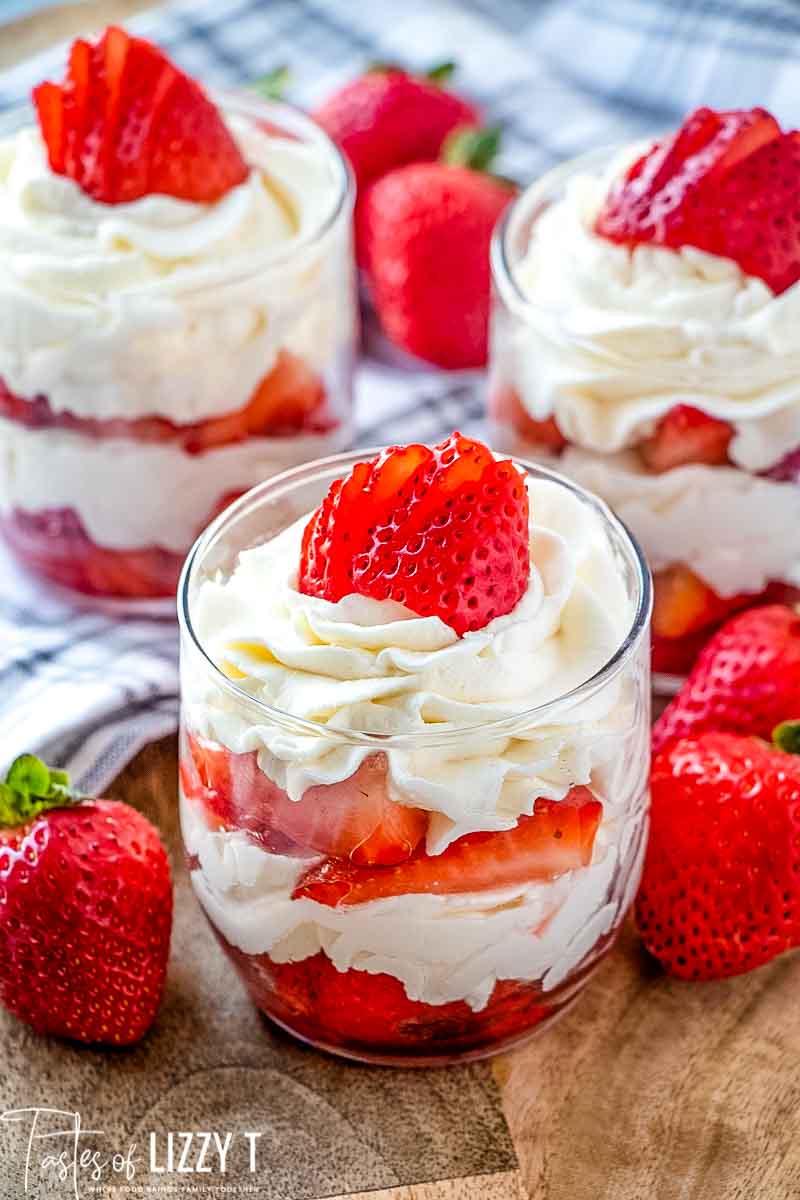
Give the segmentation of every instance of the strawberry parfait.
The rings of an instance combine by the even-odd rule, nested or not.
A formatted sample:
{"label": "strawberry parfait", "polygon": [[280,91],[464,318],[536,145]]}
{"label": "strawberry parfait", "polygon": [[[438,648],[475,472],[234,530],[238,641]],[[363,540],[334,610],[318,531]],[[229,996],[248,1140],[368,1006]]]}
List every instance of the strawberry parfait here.
{"label": "strawberry parfait", "polygon": [[174,594],[183,558],[203,526],[230,498],[292,465],[341,449],[349,441],[356,314],[351,243],[352,184],[343,157],[314,121],[286,105],[240,94],[210,97],[152,44],[111,27],[94,43],[75,41],[62,84],[42,83],[33,93],[35,112],[12,112],[0,132],[0,528],[19,558],[41,576],[85,594],[145,604]]}
{"label": "strawberry parfait", "polygon": [[277,1024],[316,1047],[365,1061],[418,1065],[482,1056],[514,1044],[551,1019],[572,999],[611,943],[636,891],[646,838],[649,746],[649,576],[635,543],[602,503],[547,469],[497,458],[484,446],[455,433],[438,447],[391,447],[365,462],[353,453],[289,471],[241,498],[216,520],[189,555],[178,595],[182,630],[181,825],[192,885],[207,918],[258,1007]]}
{"label": "strawberry parfait", "polygon": [[785,132],[764,109],[723,112],[699,109],[678,130],[653,145],[591,154],[555,169],[525,192],[496,233],[493,248],[494,304],[489,403],[498,444],[537,456],[603,497],[639,538],[654,571],[653,666],[662,676],[682,677],[714,630],[733,612],[757,603],[797,598],[800,578],[800,365],[795,331],[800,307],[800,225],[795,203],[800,187],[800,132]]}

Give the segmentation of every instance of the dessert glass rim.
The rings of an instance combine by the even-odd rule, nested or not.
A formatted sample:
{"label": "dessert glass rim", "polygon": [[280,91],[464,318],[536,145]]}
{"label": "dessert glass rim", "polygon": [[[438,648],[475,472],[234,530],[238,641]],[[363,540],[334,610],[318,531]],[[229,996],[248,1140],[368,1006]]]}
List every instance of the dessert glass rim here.
{"label": "dessert glass rim", "polygon": [[619,674],[634,656],[648,628],[652,607],[652,579],[643,551],[628,528],[603,501],[556,471],[517,456],[496,454],[496,458],[508,458],[528,476],[559,484],[588,505],[614,534],[615,550],[624,552],[634,574],[637,594],[631,624],[612,655],[587,679],[556,698],[499,719],[388,735],[380,732],[333,729],[319,721],[302,718],[253,697],[220,669],[200,639],[192,621],[190,589],[204,556],[237,520],[252,512],[267,498],[278,499],[299,485],[311,483],[320,476],[331,482],[357,463],[372,459],[383,447],[339,453],[291,468],[256,485],[223,510],[198,537],[185,560],[176,596],[180,633],[204,661],[202,665],[216,684],[236,702],[257,713],[264,720],[296,734],[321,738],[335,745],[369,747],[376,753],[382,750],[433,748],[456,744],[479,732],[513,737],[515,731],[547,723],[547,718],[566,705],[571,706],[594,694]]}
{"label": "dessert glass rim", "polygon": [[[515,272],[509,245],[527,219],[535,219],[548,203],[551,193],[573,175],[585,169],[589,170],[604,164],[627,145],[635,145],[633,140],[629,143],[607,143],[579,155],[570,157],[545,171],[519,192],[502,214],[494,228],[490,246],[491,278],[508,307],[523,318],[526,313],[541,312],[545,306],[532,300],[521,286]],[[645,146],[649,139],[638,139]]]}
{"label": "dessert glass rim", "polygon": [[[354,174],[347,158],[321,126],[303,109],[286,101],[267,98],[240,88],[209,87],[205,89],[209,97],[224,113],[239,113],[256,118],[271,117],[280,130],[305,142],[317,144],[325,153],[330,163],[336,191],[329,209],[314,226],[285,245],[270,251],[266,262],[259,257],[253,265],[254,272],[283,265],[301,251],[313,246],[327,235],[343,216],[348,217],[354,208],[356,191]],[[11,135],[36,120],[33,104],[27,101],[0,112],[0,138]],[[125,207],[138,204],[139,200],[130,202]],[[117,206],[108,205],[110,213]]]}

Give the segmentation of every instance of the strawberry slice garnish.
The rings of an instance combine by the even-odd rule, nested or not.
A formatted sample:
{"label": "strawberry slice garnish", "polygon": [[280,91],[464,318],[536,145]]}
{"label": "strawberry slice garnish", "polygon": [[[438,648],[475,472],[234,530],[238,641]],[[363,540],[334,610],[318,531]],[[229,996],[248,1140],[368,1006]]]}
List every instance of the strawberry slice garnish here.
{"label": "strawberry slice garnish", "polygon": [[630,167],[625,176],[614,185],[596,221],[596,233],[612,240],[627,243],[652,242],[677,248],[686,244],[698,245],[693,235],[703,232],[696,228],[698,215],[703,215],[704,203],[714,203],[713,187],[728,169],[759,147],[778,137],[781,130],[773,117],[763,109],[718,112],[702,107],[690,114],[675,134],[656,144]]}
{"label": "strawberry slice garnish", "polygon": [[505,888],[537,880],[547,880],[590,863],[596,831],[602,814],[602,806],[585,787],[574,787],[562,802],[537,798],[532,816],[521,816],[513,829],[501,832],[475,832],[456,840],[441,855],[429,856],[421,849],[398,866],[376,869],[361,867],[346,862],[329,860],[305,873],[294,893],[294,898],[308,898],[332,907],[355,904],[410,893],[452,894]]}
{"label": "strawberry slice garnish", "polygon": [[686,464],[722,465],[728,462],[728,448],[734,433],[733,426],[688,405],[679,405],[668,412],[661,420],[654,434],[638,447],[643,460],[650,472],[661,473]]}
{"label": "strawberry slice garnish", "polygon": [[63,84],[43,83],[33,93],[51,169],[74,180],[93,200],[113,204],[131,201],[149,194],[161,193],[196,203],[213,203],[246,178],[249,170],[221,116],[199,85],[177,69],[157,47],[116,27],[109,27],[95,44],[79,39],[72,46]]}
{"label": "strawberry slice garnish", "polygon": [[795,200],[800,184],[800,133],[782,133],[775,119],[763,109],[758,109],[715,113],[709,109],[697,109],[673,136],[657,144],[636,162],[613,187],[596,221],[595,231],[602,236],[631,246],[645,242],[676,248],[691,246],[735,261],[744,273],[763,279],[775,293],[783,292],[800,278],[800,221]]}
{"label": "strawberry slice garnish", "polygon": [[526,589],[530,570],[527,491],[524,478],[510,460],[497,461],[485,446],[456,433],[433,449],[417,444],[387,449],[370,462],[357,464],[346,479],[336,481],[304,531],[299,571],[299,591],[334,602],[351,593],[402,603],[421,616],[438,616],[461,636],[512,610]]}
{"label": "strawberry slice garnish", "polygon": [[265,848],[278,853],[337,856],[357,864],[392,865],[403,861],[414,851],[427,831],[428,813],[396,802],[389,797],[385,755],[376,755],[366,760],[350,778],[339,783],[311,787],[295,802],[259,769],[255,753],[235,754],[209,739],[189,734],[189,752],[181,763],[181,779],[186,795],[203,803],[216,825],[248,830]]}

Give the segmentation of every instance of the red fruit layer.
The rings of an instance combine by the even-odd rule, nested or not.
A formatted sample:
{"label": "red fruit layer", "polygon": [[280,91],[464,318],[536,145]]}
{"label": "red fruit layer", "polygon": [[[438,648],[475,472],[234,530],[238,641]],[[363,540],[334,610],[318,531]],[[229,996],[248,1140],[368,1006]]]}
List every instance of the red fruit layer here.
{"label": "red fruit layer", "polygon": [[509,831],[474,833],[460,838],[439,855],[428,856],[420,846],[408,860],[394,867],[362,868],[350,862],[329,860],[304,874],[293,894],[294,899],[308,898],[333,907],[354,904],[410,893],[453,894],[508,887],[538,880],[548,880],[589,863],[603,807],[585,787],[575,787],[561,803],[537,798],[533,815],[520,817],[515,827]]}
{"label": "red fruit layer", "polygon": [[184,557],[154,545],[126,550],[111,549],[100,546],[90,539],[77,514],[72,509],[54,509],[31,513],[18,509],[0,515],[0,532],[18,559],[33,572],[63,586],[87,595],[127,599],[154,599],[174,596]]}
{"label": "red fruit layer", "polygon": [[128,438],[145,443],[172,443],[190,454],[199,454],[218,447],[244,441],[251,437],[285,437],[303,434],[323,434],[335,428],[337,421],[327,406],[325,390],[319,377],[297,356],[281,350],[273,368],[265,377],[244,408],[188,425],[177,425],[163,417],[153,416],[130,420],[81,418],[66,412],[55,413],[43,395],[30,400],[15,396],[0,379],[0,416],[19,422],[30,428],[63,428],[94,438]]}
{"label": "red fruit layer", "polygon": [[509,460],[497,461],[485,446],[456,433],[435,448],[415,444],[387,449],[370,462],[357,464],[346,479],[336,481],[305,529],[299,567],[299,590],[334,602],[353,592],[373,598],[397,600],[421,616],[437,615],[460,635],[483,627],[495,617],[510,612],[525,592],[530,570],[527,490],[524,478]]}
{"label": "red fruit layer", "polygon": [[668,412],[661,420],[654,434],[640,445],[639,451],[648,470],[654,473],[661,473],[688,464],[723,465],[729,462],[728,447],[734,435],[734,428],[727,422],[719,420],[689,405],[679,405]]}
{"label": "red fruit layer", "polygon": [[255,752],[236,755],[211,740],[190,733],[181,763],[181,778],[186,796],[202,803],[214,820],[226,827],[246,829],[262,846],[273,852],[298,856],[329,855],[358,864],[376,864],[383,868],[402,862],[416,849],[427,829],[428,815],[421,810],[396,803],[388,797],[386,756],[378,754],[366,759],[352,777],[340,783],[310,787],[299,801],[293,801],[259,769]]}
{"label": "red fruit layer", "polygon": [[462,1000],[437,1006],[409,1000],[401,983],[392,976],[351,969],[340,973],[322,952],[298,963],[276,964],[267,955],[253,956],[244,954],[216,934],[239,971],[256,1006],[305,1040],[367,1057],[373,1054],[402,1057],[447,1057],[475,1051],[500,1049],[504,1043],[512,1042],[554,1014],[565,1001],[549,993],[545,1001],[539,985],[512,981],[499,981],[486,1008],[476,1013]]}
{"label": "red fruit layer", "polygon": [[248,177],[248,167],[221,116],[199,85],[177,69],[158,48],[142,39],[129,36],[123,29],[109,27],[95,45],[79,39],[71,47],[66,77],[61,85],[45,83],[34,89],[33,96],[52,171],[72,178],[92,199],[109,204],[128,202],[156,192],[196,203],[212,204]]}
{"label": "red fruit layer", "polygon": [[506,385],[493,389],[489,398],[489,415],[494,420],[513,429],[522,439],[543,450],[553,454],[559,454],[569,443],[560,430],[554,417],[541,420],[537,420],[530,416],[522,404],[518,394],[513,387]]}

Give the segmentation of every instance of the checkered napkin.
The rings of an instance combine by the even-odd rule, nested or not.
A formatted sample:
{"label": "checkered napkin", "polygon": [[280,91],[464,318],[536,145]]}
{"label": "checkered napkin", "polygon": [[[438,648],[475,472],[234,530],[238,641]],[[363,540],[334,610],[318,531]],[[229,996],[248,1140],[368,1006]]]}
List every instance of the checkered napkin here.
{"label": "checkered napkin", "polygon": [[[371,60],[398,61],[422,68],[453,56],[459,61],[459,83],[506,132],[500,169],[519,180],[528,180],[561,159],[597,145],[641,136],[671,123],[700,102],[723,108],[764,104],[790,125],[800,125],[796,64],[800,50],[800,12],[794,0],[578,0],[471,0],[404,0],[401,17],[387,0],[185,0],[131,20],[131,28],[160,42],[186,70],[209,82],[241,86],[283,63],[292,64],[291,100],[311,105]],[[175,729],[177,714],[177,632],[171,621],[124,620],[70,607],[22,577],[0,551],[0,761],[32,748],[71,770],[79,788],[102,789],[142,745]],[[357,384],[357,435],[360,446],[408,439],[437,440],[455,427],[479,434],[484,400],[481,373],[449,374],[409,366],[387,349],[368,318]],[[62,69],[62,48],[30,60],[0,77],[0,109],[21,101],[36,82]]]}

